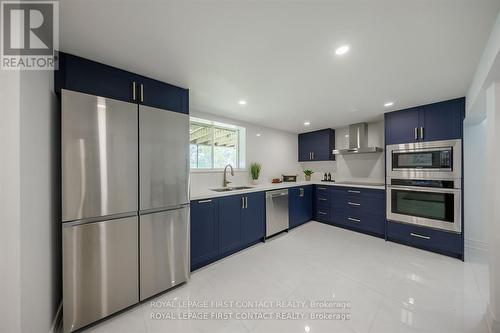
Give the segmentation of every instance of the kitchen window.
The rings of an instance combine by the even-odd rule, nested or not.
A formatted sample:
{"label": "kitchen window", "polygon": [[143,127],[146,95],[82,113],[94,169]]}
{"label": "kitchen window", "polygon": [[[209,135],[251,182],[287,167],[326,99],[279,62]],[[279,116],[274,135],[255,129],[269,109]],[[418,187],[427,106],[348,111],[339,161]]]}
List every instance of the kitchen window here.
{"label": "kitchen window", "polygon": [[238,126],[227,124],[191,117],[190,122],[190,168],[193,170],[216,170],[223,169],[227,164],[231,164],[234,168],[245,169],[245,160],[244,156],[245,148],[245,128]]}

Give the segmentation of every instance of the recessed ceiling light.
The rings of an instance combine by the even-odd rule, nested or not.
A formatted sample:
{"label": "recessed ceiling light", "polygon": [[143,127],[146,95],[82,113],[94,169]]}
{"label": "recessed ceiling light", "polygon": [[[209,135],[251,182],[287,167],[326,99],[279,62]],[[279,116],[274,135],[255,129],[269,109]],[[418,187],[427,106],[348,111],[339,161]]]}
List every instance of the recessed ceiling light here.
{"label": "recessed ceiling light", "polygon": [[349,52],[350,48],[350,46],[348,45],[343,45],[335,49],[335,54],[339,56],[343,55]]}
{"label": "recessed ceiling light", "polygon": [[311,123],[308,121],[304,122],[305,127],[306,126],[309,126]]}
{"label": "recessed ceiling light", "polygon": [[390,101],[388,103],[387,101],[384,105],[384,107],[390,107],[394,105],[394,102]]}
{"label": "recessed ceiling light", "polygon": [[257,133],[256,136],[259,137],[263,134],[260,133]]}
{"label": "recessed ceiling light", "polygon": [[247,103],[247,101],[245,100],[239,100],[238,103],[240,105],[246,105]]}

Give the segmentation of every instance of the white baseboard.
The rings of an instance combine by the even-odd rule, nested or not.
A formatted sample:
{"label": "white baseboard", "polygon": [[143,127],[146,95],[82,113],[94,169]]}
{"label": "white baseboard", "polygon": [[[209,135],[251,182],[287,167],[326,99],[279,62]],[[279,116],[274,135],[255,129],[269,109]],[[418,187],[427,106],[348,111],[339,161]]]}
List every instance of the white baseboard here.
{"label": "white baseboard", "polygon": [[488,243],[484,241],[481,241],[473,239],[467,239],[466,237],[465,242],[465,247],[468,248],[472,248],[479,251],[488,251]]}
{"label": "white baseboard", "polygon": [[491,312],[490,304],[488,304],[485,316],[485,321],[486,319],[487,326],[489,333],[500,333],[500,321],[494,317],[492,310]]}
{"label": "white baseboard", "polygon": [[465,257],[466,261],[478,261],[486,263],[488,260],[488,242],[480,241],[472,239],[465,239]]}
{"label": "white baseboard", "polygon": [[49,333],[58,333],[62,332],[62,302],[61,302],[58,307],[57,311],[53,320]]}

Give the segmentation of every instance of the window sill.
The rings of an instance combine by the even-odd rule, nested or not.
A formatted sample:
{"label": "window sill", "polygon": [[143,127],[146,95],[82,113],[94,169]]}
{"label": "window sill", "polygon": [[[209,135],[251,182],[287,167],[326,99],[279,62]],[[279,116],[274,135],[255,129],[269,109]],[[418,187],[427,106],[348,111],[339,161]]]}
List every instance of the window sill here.
{"label": "window sill", "polygon": [[[190,173],[220,173],[224,172],[224,171],[223,167],[222,169],[190,169]],[[238,168],[234,168],[234,172],[239,173],[248,172],[248,170],[246,169]],[[228,170],[230,171],[229,167]]]}

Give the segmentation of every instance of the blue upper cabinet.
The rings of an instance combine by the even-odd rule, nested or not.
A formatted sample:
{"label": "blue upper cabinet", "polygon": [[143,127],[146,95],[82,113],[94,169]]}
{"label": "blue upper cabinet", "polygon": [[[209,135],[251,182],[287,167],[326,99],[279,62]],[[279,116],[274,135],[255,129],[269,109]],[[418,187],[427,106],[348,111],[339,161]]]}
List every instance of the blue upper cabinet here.
{"label": "blue upper cabinet", "polygon": [[465,115],[465,97],[451,100],[435,103],[389,113],[385,113],[385,134],[386,144],[395,144],[428,141],[459,139],[463,137],[463,122]]}
{"label": "blue upper cabinet", "polygon": [[465,97],[453,100],[427,105],[422,108],[422,112],[420,114],[420,123],[422,127],[420,131],[421,140],[426,141],[430,141],[454,139],[459,139],[463,137],[463,121],[465,117]]}
{"label": "blue upper cabinet", "polygon": [[409,143],[418,141],[418,134],[419,120],[420,108],[419,107],[398,111],[385,114],[385,130],[386,136],[385,143],[390,144]]}
{"label": "blue upper cabinet", "polygon": [[59,70],[55,71],[55,90],[57,94],[62,89],[66,89],[114,99],[128,102],[141,104],[167,110],[188,114],[189,112],[189,90],[178,87],[110,66],[72,55],[61,52],[59,54]]}
{"label": "blue upper cabinet", "polygon": [[316,131],[298,134],[298,159],[300,162],[311,161],[322,161],[335,160],[335,156],[331,153],[335,148],[335,131],[332,129],[325,129]]}
{"label": "blue upper cabinet", "polygon": [[188,101],[188,90],[178,87],[156,80],[144,77],[141,77],[139,83],[138,92],[138,96],[141,104],[162,109],[184,113],[188,113],[189,108]]}
{"label": "blue upper cabinet", "polygon": [[[58,94],[61,89],[66,89],[109,98],[130,102],[134,102],[134,95],[133,82],[139,82],[139,76],[135,74],[106,65],[76,56],[60,52],[59,55],[59,70],[55,71],[55,89]],[[135,102],[138,101],[136,96]]]}

